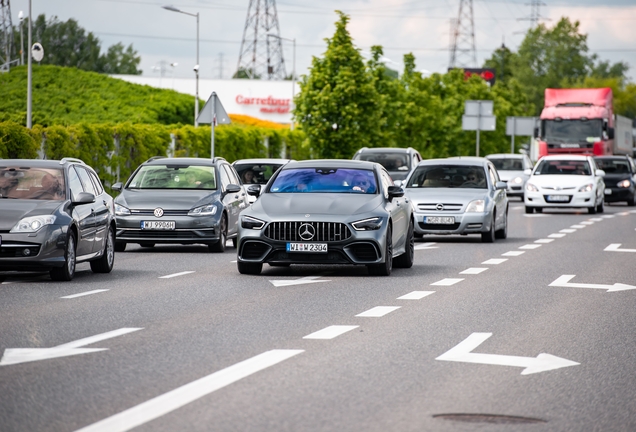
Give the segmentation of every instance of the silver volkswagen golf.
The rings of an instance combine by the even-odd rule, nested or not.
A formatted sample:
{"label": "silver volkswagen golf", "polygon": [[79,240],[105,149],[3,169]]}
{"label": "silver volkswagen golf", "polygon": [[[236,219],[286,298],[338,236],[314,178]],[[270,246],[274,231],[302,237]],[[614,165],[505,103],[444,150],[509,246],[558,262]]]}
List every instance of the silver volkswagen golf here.
{"label": "silver volkswagen golf", "polygon": [[274,266],[287,266],[291,264],[355,264],[366,265],[371,275],[390,275],[393,266],[407,268],[413,266],[414,242],[412,209],[403,196],[405,191],[394,184],[388,173],[380,164],[360,161],[328,160],[312,160],[289,163],[279,170],[261,191],[261,185],[249,185],[247,193],[260,196],[257,201],[241,213],[238,238],[238,271],[244,274],[260,274],[264,262]]}
{"label": "silver volkswagen golf", "polygon": [[406,196],[411,200],[415,213],[415,236],[420,237],[426,234],[480,234],[483,242],[494,242],[496,238],[504,239],[507,237],[508,203],[506,192],[507,185],[499,179],[496,169],[491,162],[484,158],[464,157],[460,158],[433,159],[420,162],[405,183]]}

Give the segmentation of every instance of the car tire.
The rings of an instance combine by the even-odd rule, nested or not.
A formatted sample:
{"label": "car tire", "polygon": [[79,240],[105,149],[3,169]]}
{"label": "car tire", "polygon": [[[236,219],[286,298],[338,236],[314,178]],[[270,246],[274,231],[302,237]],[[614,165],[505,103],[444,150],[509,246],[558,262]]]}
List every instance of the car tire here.
{"label": "car tire", "polygon": [[508,217],[508,207],[504,215],[504,227],[501,229],[496,231],[494,236],[498,239],[507,239],[508,221],[507,223]]}
{"label": "car tire", "polygon": [[490,225],[490,230],[487,232],[482,232],[481,235],[481,239],[482,243],[494,243],[495,239],[495,226],[496,214],[493,214],[493,217]]}
{"label": "car tire", "polygon": [[588,213],[591,214],[596,214],[597,212],[597,208],[595,204],[593,206],[588,208]]}
{"label": "car tire", "polygon": [[140,246],[146,248],[153,248],[155,245],[155,243],[149,242],[143,242],[139,243]]}
{"label": "car tire", "polygon": [[262,263],[251,263],[239,261],[237,261],[237,267],[240,274],[258,275],[261,273],[262,269]]}
{"label": "car tire", "polygon": [[54,268],[50,270],[50,276],[53,281],[71,281],[75,275],[76,261],[76,237],[73,231],[69,231],[65,253],[65,258],[64,265],[61,267]]}
{"label": "car tire", "polygon": [[534,212],[534,208],[532,207],[526,206],[525,209],[525,213],[528,214],[532,214]]}
{"label": "car tire", "polygon": [[117,242],[116,240],[114,247],[115,252],[124,252],[126,248],[127,244],[126,242]]}
{"label": "car tire", "polygon": [[413,223],[411,220],[409,227],[407,235],[407,239],[405,248],[405,252],[397,257],[393,261],[393,266],[397,268],[411,268],[413,264],[414,260],[414,232]]}
{"label": "car tire", "polygon": [[232,240],[232,242],[233,248],[237,248],[238,242],[237,236],[236,238],[235,236]]}
{"label": "car tire", "polygon": [[95,273],[109,273],[112,271],[114,264],[114,242],[114,232],[112,228],[113,227],[109,227],[106,239],[106,243],[104,247],[104,251],[102,255],[99,259],[90,262],[91,270]]}
{"label": "car tire", "polygon": [[604,200],[601,200],[600,204],[597,207],[597,213],[604,213]]}
{"label": "car tire", "polygon": [[385,262],[380,264],[373,264],[367,265],[369,275],[374,276],[389,276],[391,273],[393,264],[392,251],[393,253],[392,240],[392,230],[391,226],[389,226],[386,233],[385,250]]}
{"label": "car tire", "polygon": [[632,194],[631,197],[629,197],[626,203],[627,203],[627,206],[634,207],[632,206],[636,206],[636,193],[634,194]]}
{"label": "car tire", "polygon": [[[225,214],[223,214],[221,219],[220,226],[219,240],[215,243],[208,246],[210,252],[220,253],[224,252],[226,248],[227,234],[227,218]],[[259,272],[260,274],[260,269]]]}

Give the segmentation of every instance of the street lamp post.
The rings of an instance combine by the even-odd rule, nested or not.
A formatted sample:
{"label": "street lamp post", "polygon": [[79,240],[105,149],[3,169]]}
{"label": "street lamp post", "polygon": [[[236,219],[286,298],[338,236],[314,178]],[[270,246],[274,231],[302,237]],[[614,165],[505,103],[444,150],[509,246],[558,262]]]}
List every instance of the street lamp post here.
{"label": "street lamp post", "polygon": [[28,56],[28,68],[27,91],[27,117],[26,121],[27,125],[27,128],[32,129],[32,56],[31,52],[32,40],[32,4],[31,0],[29,0],[28,7],[28,46],[29,51]]}
{"label": "street lamp post", "polygon": [[23,12],[19,10],[19,16],[18,14],[19,19],[20,35],[20,52],[21,58],[20,65],[24,65],[24,57],[23,36],[23,25],[22,27],[24,17],[23,16]]}
{"label": "street lamp post", "polygon": [[[292,86],[292,97],[290,105],[290,112],[294,103],[295,93],[295,87],[296,71],[295,67],[296,63],[295,61],[296,55],[296,45],[295,38],[293,39],[284,38],[274,34],[267,34],[268,37],[274,37],[283,40],[288,41],[293,43],[293,63],[292,80],[291,78]],[[293,115],[292,116],[290,126],[290,130],[294,130],[294,126]]]}
{"label": "street lamp post", "polygon": [[171,5],[163,6],[164,9],[171,11],[185,14],[191,16],[196,17],[196,63],[193,69],[195,73],[196,78],[195,99],[194,127],[198,127],[198,123],[197,119],[199,112],[199,14],[198,12],[195,14],[183,11]]}

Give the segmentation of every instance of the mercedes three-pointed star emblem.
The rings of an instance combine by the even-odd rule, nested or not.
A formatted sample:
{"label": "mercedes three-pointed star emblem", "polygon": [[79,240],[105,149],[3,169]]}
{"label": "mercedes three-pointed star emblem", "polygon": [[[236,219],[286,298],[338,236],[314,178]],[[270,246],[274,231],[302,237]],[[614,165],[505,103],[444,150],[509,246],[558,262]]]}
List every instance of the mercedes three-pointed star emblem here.
{"label": "mercedes three-pointed star emblem", "polygon": [[298,234],[302,240],[307,241],[309,241],[313,239],[315,235],[315,229],[311,224],[307,223],[302,223],[298,229]]}

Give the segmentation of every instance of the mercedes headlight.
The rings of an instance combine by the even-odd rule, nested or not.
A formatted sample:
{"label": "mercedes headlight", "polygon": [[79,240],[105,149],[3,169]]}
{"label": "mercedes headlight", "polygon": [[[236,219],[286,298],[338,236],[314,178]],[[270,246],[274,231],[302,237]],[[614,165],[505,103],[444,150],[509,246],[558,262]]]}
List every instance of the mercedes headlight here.
{"label": "mercedes headlight", "polygon": [[580,187],[578,191],[581,192],[588,192],[592,191],[593,187],[593,184],[587,184],[581,187]]}
{"label": "mercedes headlight", "polygon": [[188,216],[211,216],[216,214],[217,210],[217,209],[216,205],[212,204],[207,204],[209,205],[200,206],[192,209],[188,212]]}
{"label": "mercedes headlight", "polygon": [[472,200],[468,205],[465,212],[468,213],[481,213],[485,212],[485,200]]}
{"label": "mercedes headlight", "polygon": [[54,223],[56,219],[56,216],[50,215],[39,216],[27,217],[20,220],[10,231],[10,233],[31,233],[36,232],[44,226],[49,225]]}
{"label": "mercedes headlight", "polygon": [[116,203],[115,202],[114,208],[115,206],[115,215],[120,216],[124,216],[131,215],[131,214],[130,210],[126,207],[123,206]]}
{"label": "mercedes headlight", "polygon": [[261,220],[248,216],[242,216],[241,219],[241,224],[242,228],[259,230],[263,228],[265,224],[265,222]]}
{"label": "mercedes headlight", "polygon": [[369,218],[357,221],[352,223],[353,228],[358,231],[371,230],[375,230],[379,229],[382,225],[383,217],[372,217],[374,218]]}
{"label": "mercedes headlight", "polygon": [[526,190],[530,192],[539,192],[539,189],[534,185],[530,183],[526,183]]}
{"label": "mercedes headlight", "polygon": [[625,180],[618,182],[617,186],[621,188],[628,188],[631,186],[631,182],[629,179],[625,179]]}

